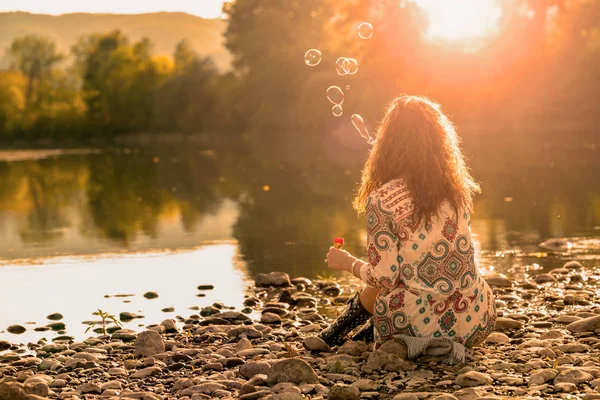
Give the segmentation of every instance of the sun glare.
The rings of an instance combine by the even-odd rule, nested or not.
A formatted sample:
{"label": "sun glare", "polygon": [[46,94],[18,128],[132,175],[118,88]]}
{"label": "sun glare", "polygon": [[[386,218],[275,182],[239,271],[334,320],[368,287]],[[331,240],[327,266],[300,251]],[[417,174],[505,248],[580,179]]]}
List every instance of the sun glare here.
{"label": "sun glare", "polygon": [[502,12],[497,0],[416,0],[416,4],[427,12],[430,24],[427,32],[430,38],[435,39],[457,40],[482,38],[494,32],[498,25]]}

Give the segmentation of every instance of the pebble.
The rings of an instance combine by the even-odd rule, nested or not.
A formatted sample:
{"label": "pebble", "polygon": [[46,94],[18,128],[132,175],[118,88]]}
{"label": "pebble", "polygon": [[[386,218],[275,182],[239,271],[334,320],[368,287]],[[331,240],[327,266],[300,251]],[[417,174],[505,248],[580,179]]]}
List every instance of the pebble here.
{"label": "pebble", "polygon": [[27,329],[21,325],[12,325],[7,328],[7,332],[11,333],[12,334],[21,334],[25,332],[26,332]]}
{"label": "pebble", "polygon": [[135,355],[138,356],[148,357],[165,351],[165,345],[163,340],[160,334],[154,331],[149,330],[140,333],[137,337],[135,344]]}
{"label": "pebble", "polygon": [[330,352],[332,351],[329,345],[320,338],[316,336],[307,336],[303,341],[303,346],[308,350],[315,353],[324,352]]}

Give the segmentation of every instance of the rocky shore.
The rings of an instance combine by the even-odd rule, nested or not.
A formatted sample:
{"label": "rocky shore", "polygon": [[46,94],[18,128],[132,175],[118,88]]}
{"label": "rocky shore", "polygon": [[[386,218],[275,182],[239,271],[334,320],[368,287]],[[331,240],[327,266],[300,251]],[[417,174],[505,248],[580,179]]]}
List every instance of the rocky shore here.
{"label": "rocky shore", "polygon": [[486,278],[496,293],[499,319],[496,330],[465,365],[445,365],[433,356],[410,361],[403,359],[403,347],[392,339],[376,351],[361,342],[350,342],[332,349],[315,336],[358,287],[357,282],[314,281],[304,278],[291,279],[284,273],[259,274],[242,310],[237,311],[218,302],[185,319],[166,320],[141,332],[121,329],[106,337],[95,337],[76,343],[67,337],[51,342],[42,341],[22,346],[0,341],[0,400],[43,399],[189,399],[238,398],[247,400],[263,398],[290,400],[306,398],[353,399],[471,399],[512,397],[600,399],[600,289],[600,269],[581,266],[579,262],[568,262],[565,266],[543,274],[511,280],[497,276]]}

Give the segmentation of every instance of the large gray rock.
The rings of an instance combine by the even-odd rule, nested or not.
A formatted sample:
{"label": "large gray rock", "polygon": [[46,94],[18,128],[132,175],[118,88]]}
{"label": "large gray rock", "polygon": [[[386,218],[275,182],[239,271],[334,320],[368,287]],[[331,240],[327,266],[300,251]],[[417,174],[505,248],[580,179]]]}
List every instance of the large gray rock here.
{"label": "large gray rock", "polygon": [[267,383],[271,385],[284,382],[290,382],[299,384],[302,383],[318,383],[318,378],[315,372],[309,364],[302,360],[293,358],[289,358],[278,362],[272,365],[267,372]]}
{"label": "large gray rock", "polygon": [[487,374],[475,371],[469,371],[464,373],[457,376],[455,380],[456,384],[462,387],[470,387],[486,385],[493,383],[493,379]]}
{"label": "large gray rock", "polygon": [[392,372],[411,371],[416,369],[416,365],[408,361],[407,360],[407,348],[404,342],[395,338],[391,338],[380,346],[380,348],[371,352],[367,361],[367,366],[373,370],[386,370]]}
{"label": "large gray rock", "polygon": [[141,356],[146,357],[165,352],[165,345],[161,335],[154,331],[144,331],[139,334],[136,340],[135,345],[135,356]]}
{"label": "large gray rock", "polygon": [[600,315],[586,318],[570,323],[566,328],[573,333],[593,332],[597,329],[600,329]]}
{"label": "large gray rock", "polygon": [[255,286],[260,287],[268,287],[272,286],[279,287],[284,287],[291,286],[289,275],[287,273],[279,272],[273,272],[269,273],[260,273],[256,275],[255,280]]}
{"label": "large gray rock", "polygon": [[357,387],[344,384],[335,384],[330,390],[328,396],[328,400],[358,400],[360,397],[360,391]]}

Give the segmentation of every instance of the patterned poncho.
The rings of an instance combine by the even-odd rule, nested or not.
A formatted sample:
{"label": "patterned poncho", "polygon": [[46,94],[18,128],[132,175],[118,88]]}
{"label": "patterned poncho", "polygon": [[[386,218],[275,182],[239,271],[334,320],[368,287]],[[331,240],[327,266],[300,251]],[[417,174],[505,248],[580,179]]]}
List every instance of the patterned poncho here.
{"label": "patterned poncho", "polygon": [[392,180],[372,193],[366,207],[369,264],[361,268],[361,278],[369,286],[381,288],[375,303],[373,317],[375,328],[376,348],[393,336],[429,338],[434,342],[444,339],[461,344],[468,348],[480,344],[495,327],[495,301],[492,291],[479,273],[475,260],[470,228],[470,214],[462,211],[457,214],[447,202],[443,203],[438,214],[428,224],[413,219],[413,200],[403,180]]}

